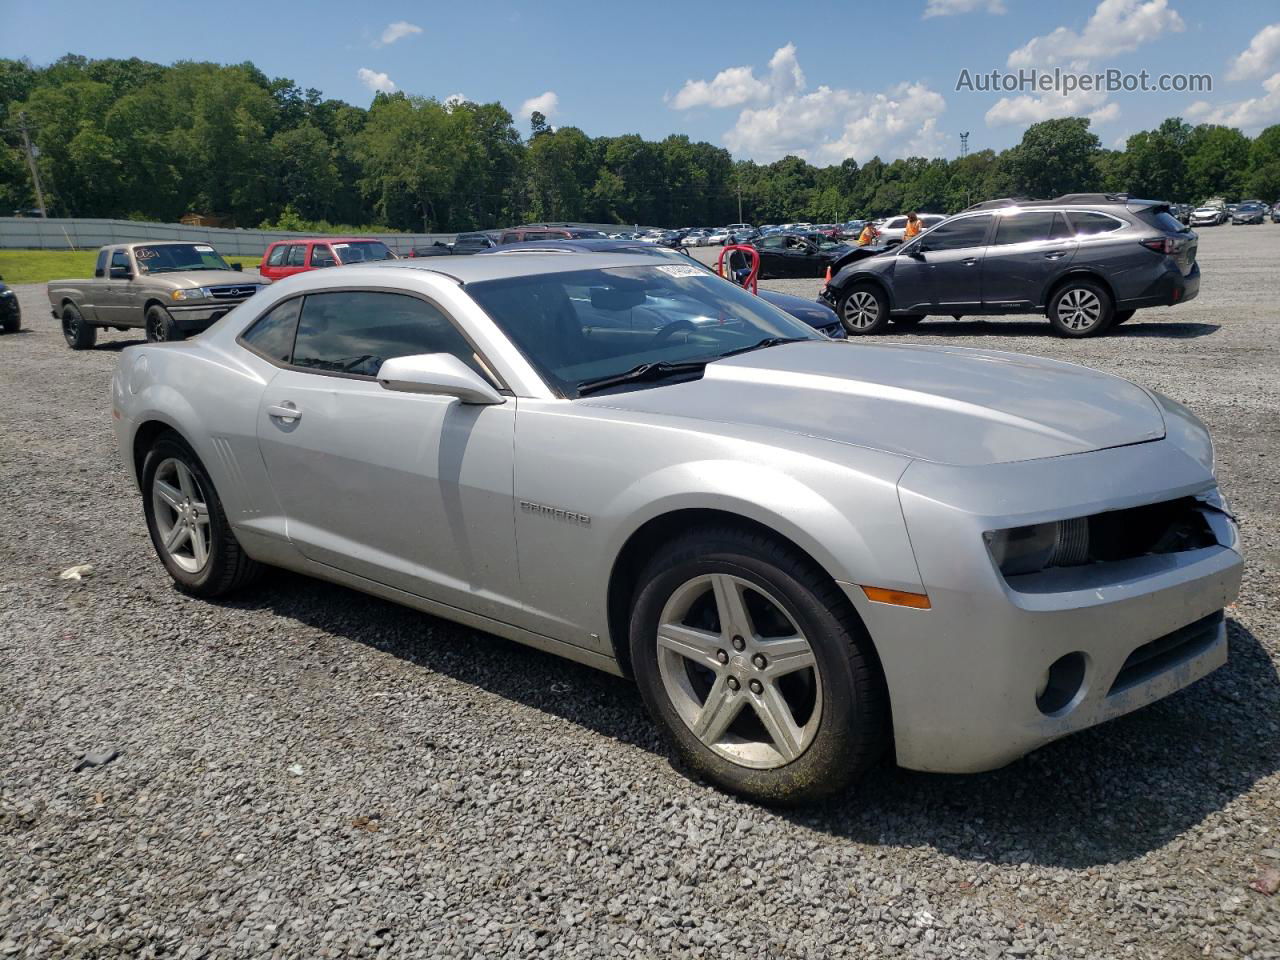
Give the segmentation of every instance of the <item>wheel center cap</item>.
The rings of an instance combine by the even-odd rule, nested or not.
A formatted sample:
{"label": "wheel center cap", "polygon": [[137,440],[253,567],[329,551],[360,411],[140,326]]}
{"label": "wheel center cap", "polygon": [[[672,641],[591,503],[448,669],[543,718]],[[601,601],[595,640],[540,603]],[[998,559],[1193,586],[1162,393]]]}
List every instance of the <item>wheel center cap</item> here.
{"label": "wheel center cap", "polygon": [[746,678],[747,670],[747,663],[744,655],[735,655],[730,662],[730,669],[733,674],[740,679]]}

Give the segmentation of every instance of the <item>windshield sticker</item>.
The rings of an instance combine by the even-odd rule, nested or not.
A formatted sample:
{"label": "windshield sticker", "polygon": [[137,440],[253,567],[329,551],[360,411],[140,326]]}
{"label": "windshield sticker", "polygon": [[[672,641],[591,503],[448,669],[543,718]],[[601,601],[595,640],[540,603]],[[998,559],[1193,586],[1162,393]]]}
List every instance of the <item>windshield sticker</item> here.
{"label": "windshield sticker", "polygon": [[658,265],[657,269],[666,274],[673,277],[700,277],[705,276],[705,271],[692,265],[676,264]]}
{"label": "windshield sticker", "polygon": [[196,245],[195,248],[196,251],[202,253],[213,253],[215,249],[211,246],[207,245]]}
{"label": "windshield sticker", "polygon": [[160,253],[155,248],[145,247],[140,247],[134,249],[134,255],[137,260],[149,260],[157,257]]}

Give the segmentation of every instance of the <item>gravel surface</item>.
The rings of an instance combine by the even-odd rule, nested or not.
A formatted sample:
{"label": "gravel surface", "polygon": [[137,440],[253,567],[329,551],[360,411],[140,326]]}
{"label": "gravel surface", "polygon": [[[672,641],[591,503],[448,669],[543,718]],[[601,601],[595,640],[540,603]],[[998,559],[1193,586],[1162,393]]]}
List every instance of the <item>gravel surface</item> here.
{"label": "gravel surface", "polygon": [[[834,803],[790,813],[753,807],[691,781],[670,765],[630,683],[339,588],[281,573],[229,603],[199,602],[176,592],[150,549],[138,497],[117,461],[108,418],[107,378],[128,335],[108,332],[93,352],[70,353],[46,311],[42,287],[20,288],[28,330],[0,344],[0,680],[0,956],[345,957],[421,956],[694,957],[1280,957],[1280,849],[1280,630],[1276,610],[1280,564],[1280,353],[1276,345],[1280,226],[1203,230],[1201,298],[1177,310],[1148,310],[1107,338],[1075,342],[1053,338],[1045,321],[925,322],[909,340],[1007,349],[1085,362],[1160,389],[1194,408],[1214,429],[1223,485],[1241,516],[1249,562],[1241,599],[1230,612],[1230,665],[1184,692],[1123,719],[1065,740],[993,774],[947,778],[884,768]],[[817,281],[768,283],[812,297]],[[94,566],[83,580],[58,579],[75,564]]]}

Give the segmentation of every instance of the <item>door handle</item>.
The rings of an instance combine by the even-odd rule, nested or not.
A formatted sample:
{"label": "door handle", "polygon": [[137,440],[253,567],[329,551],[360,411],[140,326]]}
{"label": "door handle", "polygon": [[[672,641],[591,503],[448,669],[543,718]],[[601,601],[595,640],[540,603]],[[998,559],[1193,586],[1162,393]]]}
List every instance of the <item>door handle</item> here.
{"label": "door handle", "polygon": [[266,411],[270,417],[285,420],[295,421],[300,419],[302,415],[302,411],[296,407],[293,403],[286,401],[279,404],[268,406]]}
{"label": "door handle", "polygon": [[1066,255],[1066,251],[1058,251],[1045,254],[1043,259],[1050,260],[1056,260],[1060,259]]}
{"label": "door handle", "polygon": [[973,266],[978,262],[977,258],[966,258],[961,261],[963,265],[968,266]]}

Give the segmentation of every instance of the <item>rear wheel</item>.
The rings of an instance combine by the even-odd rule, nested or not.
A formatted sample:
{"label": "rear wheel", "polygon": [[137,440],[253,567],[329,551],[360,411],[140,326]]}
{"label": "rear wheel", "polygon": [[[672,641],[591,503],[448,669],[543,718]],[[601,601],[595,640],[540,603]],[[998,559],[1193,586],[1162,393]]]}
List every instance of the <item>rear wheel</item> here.
{"label": "rear wheel", "polygon": [[1070,338],[1081,338],[1101,334],[1111,325],[1113,306],[1110,295],[1097,283],[1084,279],[1068,281],[1054,293],[1049,305],[1048,315],[1055,334]]}
{"label": "rear wheel", "polygon": [[235,537],[212,482],[197,456],[176,433],[165,433],[153,446],[144,460],[142,475],[144,511],[148,528],[155,550],[174,581],[184,591],[200,597],[217,597],[246,584],[258,574],[261,566],[245,554]]}
{"label": "rear wheel", "polygon": [[749,530],[727,527],[691,531],[658,552],[642,576],[631,619],[631,659],[644,701],[687,767],[726,790],[768,803],[799,803],[834,793],[867,769],[884,751],[887,724],[883,683],[866,635],[837,585],[797,550]]}
{"label": "rear wheel", "polygon": [[158,305],[154,305],[147,310],[146,317],[146,335],[149,342],[162,342],[180,340],[185,338],[183,333],[167,310]]}
{"label": "rear wheel", "polygon": [[67,344],[74,350],[83,350],[92,348],[96,342],[97,328],[86,322],[74,304],[66,304],[63,309],[61,317],[62,330]]}
{"label": "rear wheel", "polygon": [[1112,326],[1123,323],[1130,319],[1136,314],[1137,310],[1131,309],[1129,310],[1116,311],[1113,313]]}
{"label": "rear wheel", "polygon": [[873,284],[861,283],[852,286],[840,296],[837,306],[839,316],[847,332],[851,335],[867,335],[881,331],[889,322],[889,301],[883,290]]}

